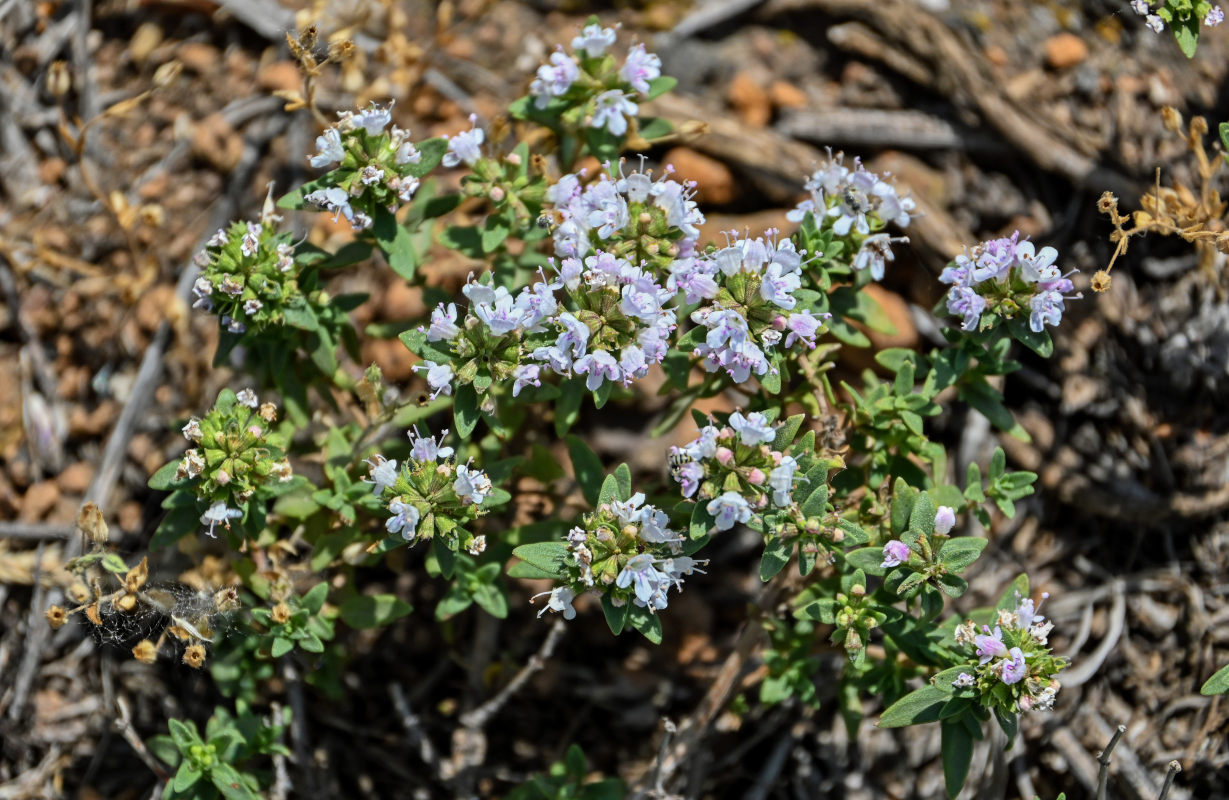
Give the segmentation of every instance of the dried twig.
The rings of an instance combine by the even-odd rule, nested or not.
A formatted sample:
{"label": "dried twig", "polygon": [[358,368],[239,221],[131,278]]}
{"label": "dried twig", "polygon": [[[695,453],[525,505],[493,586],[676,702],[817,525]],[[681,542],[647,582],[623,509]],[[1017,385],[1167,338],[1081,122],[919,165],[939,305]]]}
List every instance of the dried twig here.
{"label": "dried twig", "polygon": [[1065,671],[1062,681],[1064,688],[1072,688],[1087,682],[1100,668],[1117,643],[1125,628],[1126,608],[1124,587],[1122,581],[1115,581],[1113,585],[1113,603],[1110,614],[1109,627],[1102,641],[1091,655],[1080,660],[1077,665]]}
{"label": "dried twig", "polygon": [[404,691],[399,683],[392,683],[389,689],[393,703],[409,738],[411,746],[417,748],[418,754],[423,763],[431,769],[433,774],[439,777],[440,771],[439,759],[431,742],[424,730],[420,719],[412,710]]}
{"label": "dried twig", "polygon": [[23,540],[63,540],[71,538],[75,532],[75,527],[71,525],[48,523],[26,522],[15,521],[11,522],[0,522],[0,538],[5,538]]}
{"label": "dried twig", "polygon": [[144,764],[163,782],[169,779],[168,773],[148,749],[144,742],[132,726],[130,710],[126,701],[123,696],[116,696],[115,701],[118,716],[115,722],[115,726],[122,736],[130,745]]}
{"label": "dried twig", "polygon": [[1176,759],[1169,762],[1165,779],[1162,787],[1158,795],[1157,800],[1167,800],[1177,774],[1182,771],[1181,765]]}
{"label": "dried twig", "polygon": [[468,729],[483,728],[513,695],[518,692],[533,675],[544,667],[546,662],[552,655],[566,627],[562,619],[556,619],[539,649],[504,688],[492,698],[477,708],[463,714],[460,719],[461,724]]}
{"label": "dried twig", "polygon": [[7,711],[9,719],[15,721],[20,720],[25,710],[25,706],[42,658],[42,652],[50,630],[44,619],[44,611],[47,601],[47,591],[40,579],[43,552],[45,543],[40,541],[35,556],[33,580],[34,590],[31,606],[27,615],[24,651],[13,686],[12,701]]}
{"label": "dried twig", "polygon": [[1106,795],[1111,753],[1127,730],[1125,725],[1119,725],[1106,747],[1098,753],[1097,760],[1100,765],[1097,780],[1096,800],[1105,800]]}

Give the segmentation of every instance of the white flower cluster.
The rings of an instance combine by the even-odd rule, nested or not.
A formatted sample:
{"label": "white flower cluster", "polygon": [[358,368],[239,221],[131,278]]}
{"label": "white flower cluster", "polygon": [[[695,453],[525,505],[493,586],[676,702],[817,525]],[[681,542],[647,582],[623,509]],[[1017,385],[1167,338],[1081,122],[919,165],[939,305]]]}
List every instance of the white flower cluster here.
{"label": "white flower cluster", "polygon": [[817,224],[828,227],[836,236],[843,237],[856,233],[861,240],[851,265],[857,270],[869,269],[875,281],[883,278],[887,261],[894,260],[890,244],[908,239],[891,237],[879,231],[889,222],[902,229],[908,226],[916,206],[912,198],[900,195],[888,178],[866,170],[858,157],[854,159],[852,169],[844,165],[844,153],[833,155],[830,150],[828,160],[816,169],[803,186],[811,195],[786,215],[791,222],[802,222],[808,212],[815,216]]}

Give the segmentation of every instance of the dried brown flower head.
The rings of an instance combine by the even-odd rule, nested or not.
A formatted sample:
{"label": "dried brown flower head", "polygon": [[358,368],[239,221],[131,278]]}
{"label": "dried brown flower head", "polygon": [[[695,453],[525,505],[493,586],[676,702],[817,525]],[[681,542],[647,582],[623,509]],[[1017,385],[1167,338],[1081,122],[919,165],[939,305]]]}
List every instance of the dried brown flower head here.
{"label": "dried brown flower head", "polygon": [[146,556],[137,566],[130,569],[124,580],[124,585],[126,592],[134,595],[140,591],[145,585],[148,579],[148,559]]}
{"label": "dried brown flower head", "polygon": [[142,663],[149,664],[153,664],[157,658],[157,647],[152,641],[145,639],[140,642],[132,649],[133,658]]}
{"label": "dried brown flower head", "polygon": [[1091,287],[1094,291],[1099,293],[1107,291],[1110,287],[1112,279],[1110,273],[1104,270],[1099,270],[1093,276],[1091,282]]}
{"label": "dried brown flower head", "polygon": [[76,520],[76,526],[87,539],[97,545],[103,545],[108,541],[109,535],[108,527],[101,511],[94,502],[87,502],[82,507]]}
{"label": "dried brown flower head", "polygon": [[194,669],[200,669],[206,661],[206,651],[204,646],[199,644],[194,644],[186,647],[182,659],[183,663]]}
{"label": "dried brown flower head", "polygon": [[290,618],[292,612],[290,606],[284,602],[280,602],[273,607],[271,614],[271,618],[273,622],[279,625],[285,624]]}
{"label": "dried brown flower head", "polygon": [[66,610],[60,606],[56,605],[51,605],[44,614],[48,623],[53,629],[57,629],[63,626],[68,620],[68,614]]}
{"label": "dried brown flower head", "polygon": [[90,622],[96,626],[102,626],[102,621],[98,602],[96,601],[85,608],[85,613]]}
{"label": "dried brown flower head", "polygon": [[72,583],[66,590],[66,594],[75,604],[79,605],[83,604],[90,599],[91,595],[89,588],[83,581],[77,580]]}

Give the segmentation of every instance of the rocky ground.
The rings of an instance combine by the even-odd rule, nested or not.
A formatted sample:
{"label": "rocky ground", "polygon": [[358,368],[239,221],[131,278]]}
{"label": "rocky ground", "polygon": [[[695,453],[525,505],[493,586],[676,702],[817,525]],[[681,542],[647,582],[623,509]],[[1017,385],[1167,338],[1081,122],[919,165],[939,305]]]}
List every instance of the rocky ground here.
{"label": "rocky ground", "polygon": [[[524,90],[535,66],[593,10],[650,44],[681,83],[652,113],[708,125],[708,133],[653,150],[651,157],[698,181],[709,234],[779,225],[824,146],[859,155],[910,189],[924,214],[909,228],[911,244],[877,293],[897,328],[891,346],[923,346],[936,336],[937,271],[966,244],[1016,229],[1059,249],[1065,269],[1080,268],[1085,299],[1071,302],[1051,361],[1029,360],[1004,389],[1032,444],[1002,439],[1014,464],[1040,473],[1039,491],[1014,520],[996,520],[969,601],[983,600],[1020,570],[1048,592],[1058,651],[1074,659],[1055,712],[1028,719],[1015,749],[979,747],[969,797],[1093,797],[1099,751],[1119,724],[1128,729],[1114,753],[1114,797],[1155,799],[1169,761],[1182,764],[1171,799],[1229,795],[1229,709],[1197,689],[1229,656],[1229,285],[1223,255],[1199,264],[1189,244],[1153,236],[1135,243],[1115,268],[1111,292],[1093,296],[1086,278],[1110,259],[1109,227],[1095,200],[1110,189],[1131,209],[1155,181],[1193,181],[1187,146],[1161,126],[1162,106],[1219,123],[1229,107],[1229,34],[1210,30],[1189,62],[1169,37],[1152,35],[1122,1],[824,0],[587,3],[388,0],[279,5],[271,0],[0,0],[0,472],[0,724],[0,797],[148,797],[154,781],[120,733],[160,733],[168,716],[207,715],[216,697],[208,679],[176,665],[144,666],[72,625],[52,634],[41,619],[49,596],[59,589],[77,511],[87,498],[102,505],[121,553],[141,553],[160,517],[159,500],[144,481],[181,446],[171,422],[201,411],[231,376],[210,366],[217,335],[214,318],[190,313],[175,285],[201,240],[227,219],[255,214],[268,185],[302,181],[318,124],[307,111],[286,112],[277,94],[303,90],[282,33],[308,21],[355,40],[358,56],[318,80],[318,104],[329,112],[389,98],[416,138],[467,129],[470,112],[488,121]],[[595,769],[633,779],[652,766],[662,718],[691,716],[737,646],[738,624],[755,590],[754,541],[731,542],[672,613],[673,628],[661,648],[610,637],[601,625],[572,626],[545,670],[509,704],[508,723],[490,731],[480,794],[496,796],[579,741]],[[448,742],[457,709],[484,686],[476,652],[522,662],[546,633],[525,607],[500,626],[466,617],[443,643],[433,626],[398,625],[377,641],[358,637],[345,699],[325,705],[309,689],[302,723],[314,766],[302,767],[318,795],[387,797],[438,791],[390,709],[389,685],[402,685],[433,740]],[[720,714],[684,769],[685,796],[928,798],[942,795],[937,734],[870,730],[852,742],[834,709],[835,685],[820,685],[823,706]],[[421,317],[422,294],[374,264],[339,277],[335,290],[369,290],[376,299],[357,312],[358,329]],[[599,454],[649,472],[662,467],[641,454],[643,419],[657,408],[649,397],[641,408],[587,422]],[[966,464],[1000,441],[979,418],[961,413],[939,418],[937,430]],[[361,353],[408,391],[420,390],[410,355],[396,339],[365,337]],[[455,287],[473,265],[442,253],[431,265],[433,283]],[[303,234],[324,242],[345,235],[323,218]],[[52,63],[66,61],[72,86],[57,98]],[[116,728],[118,697],[133,720]],[[430,602],[431,586],[400,586]],[[852,352],[841,369],[864,368]],[[821,653],[836,675],[838,654]]]}

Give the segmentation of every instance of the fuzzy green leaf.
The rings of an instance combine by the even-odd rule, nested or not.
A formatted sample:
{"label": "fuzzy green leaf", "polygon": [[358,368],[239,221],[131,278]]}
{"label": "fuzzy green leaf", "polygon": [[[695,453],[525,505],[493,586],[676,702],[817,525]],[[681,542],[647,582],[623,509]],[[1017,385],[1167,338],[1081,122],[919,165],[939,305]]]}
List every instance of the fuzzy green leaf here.
{"label": "fuzzy green leaf", "polygon": [[942,707],[949,699],[950,695],[937,687],[926,685],[908,694],[901,698],[884,711],[877,726],[883,728],[900,727],[937,721]]}
{"label": "fuzzy green leaf", "polygon": [[352,628],[361,629],[381,627],[409,614],[412,610],[412,605],[391,594],[378,594],[376,595],[360,595],[350,598],[342,604],[339,610],[341,619]]}

